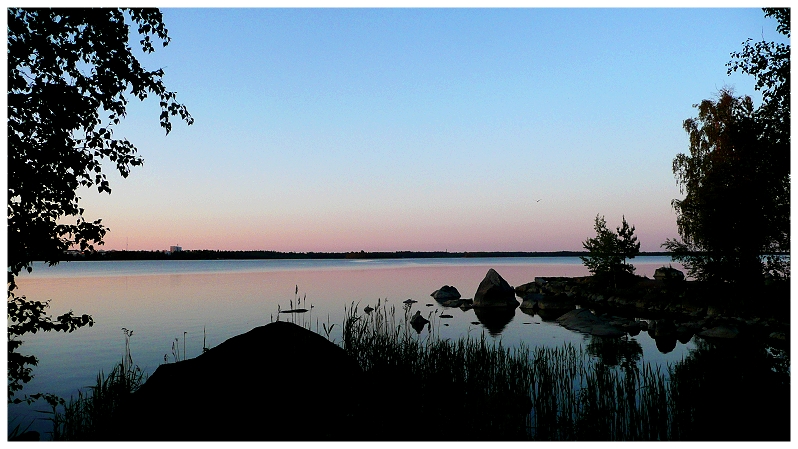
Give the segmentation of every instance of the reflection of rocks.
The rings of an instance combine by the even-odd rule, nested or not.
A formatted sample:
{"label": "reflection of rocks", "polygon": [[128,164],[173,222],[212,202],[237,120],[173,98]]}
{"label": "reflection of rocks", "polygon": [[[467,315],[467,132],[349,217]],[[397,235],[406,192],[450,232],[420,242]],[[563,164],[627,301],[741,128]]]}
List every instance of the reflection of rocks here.
{"label": "reflection of rocks", "polygon": [[619,328],[609,324],[608,320],[603,319],[595,315],[589,309],[577,309],[568,312],[557,319],[558,323],[567,329],[599,336],[621,336],[626,333]]}
{"label": "reflection of rocks", "polygon": [[488,330],[491,335],[495,336],[501,333],[508,323],[514,318],[515,312],[515,308],[503,307],[475,307],[474,311],[477,318]]}
{"label": "reflection of rocks", "polygon": [[429,322],[429,321],[421,315],[420,311],[417,311],[410,320],[410,324],[417,333],[420,333],[423,329]]}
{"label": "reflection of rocks", "polygon": [[668,320],[655,320],[649,324],[648,331],[649,335],[653,338],[672,338],[675,340],[677,327],[672,321]]}
{"label": "reflection of rocks", "polygon": [[515,291],[492,267],[487,273],[485,277],[480,284],[474,297],[473,304],[475,308],[485,307],[508,308],[516,308],[519,304],[515,297]]}
{"label": "reflection of rocks", "polygon": [[439,301],[455,300],[460,298],[462,296],[455,287],[447,285],[444,286],[432,293],[431,296],[435,299]]}
{"label": "reflection of rocks", "polygon": [[679,342],[683,344],[687,344],[692,337],[693,333],[694,333],[690,327],[684,324],[682,324],[676,327],[676,336]]}
{"label": "reflection of rocks", "polygon": [[[550,309],[552,310],[546,309],[539,309],[535,312],[540,316],[542,320],[546,322],[550,322],[555,321],[569,311],[564,309]],[[573,306],[570,310],[574,310]]]}
{"label": "reflection of rocks", "polygon": [[704,338],[731,339],[736,338],[739,332],[735,327],[721,325],[712,328],[701,332],[698,335]]}
{"label": "reflection of rocks", "polygon": [[631,336],[635,336],[639,334],[641,329],[639,322],[632,320],[625,320],[617,324],[620,328]]}
{"label": "reflection of rocks", "polygon": [[530,308],[520,308],[521,312],[528,315],[533,317],[536,315],[535,310],[536,309]]}
{"label": "reflection of rocks", "polygon": [[676,337],[664,337],[662,338],[656,338],[655,340],[657,348],[661,353],[666,354],[674,350],[676,346]]}
{"label": "reflection of rocks", "polygon": [[469,298],[465,298],[467,299],[460,299],[461,303],[459,306],[460,309],[464,311],[468,310],[472,308],[473,308],[473,300]]}
{"label": "reflection of rocks", "polygon": [[453,308],[460,307],[463,303],[464,301],[460,299],[451,299],[449,300],[441,301],[440,304],[445,307],[449,308]]}
{"label": "reflection of rocks", "polygon": [[567,296],[563,294],[558,294],[553,296],[547,295],[537,301],[537,308],[544,310],[569,310],[574,308],[575,303],[572,299]]}

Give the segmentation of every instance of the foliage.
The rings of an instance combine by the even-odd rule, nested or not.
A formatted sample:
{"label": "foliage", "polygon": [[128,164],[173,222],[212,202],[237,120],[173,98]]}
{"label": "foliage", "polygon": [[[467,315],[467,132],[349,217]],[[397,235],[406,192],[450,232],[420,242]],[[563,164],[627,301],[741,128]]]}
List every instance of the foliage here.
{"label": "foliage", "polygon": [[32,402],[46,395],[39,393],[22,398],[14,398],[15,393],[22,389],[23,383],[29,382],[32,378],[32,366],[36,366],[38,361],[34,355],[23,355],[17,351],[23,342],[15,338],[28,333],[35,333],[39,331],[52,331],[71,332],[80,327],[93,325],[93,318],[87,315],[75,316],[72,311],[58,317],[54,320],[46,314],[46,310],[49,306],[49,302],[29,301],[24,297],[15,297],[8,298],[8,324],[7,328],[8,344],[8,395],[10,403]]}
{"label": "foliage", "polygon": [[[681,240],[669,239],[663,245],[687,268],[690,275],[699,280],[759,284],[766,276],[789,277],[789,264],[777,254],[789,251],[790,203],[790,154],[789,45],[763,41],[753,44],[749,38],[741,52],[732,53],[733,61],[728,64],[730,72],[738,70],[753,75],[757,81],[756,88],[763,92],[763,103],[757,109],[749,96],[735,96],[731,89],[722,89],[716,99],[702,101],[697,107],[698,117],[685,120],[684,124],[690,143],[689,154],[680,154],[673,160],[673,171],[685,199],[671,201],[677,215],[677,224]],[[789,37],[789,10],[766,10],[766,16],[774,16],[779,20],[778,31]]]}
{"label": "foliage", "polygon": [[186,108],[175,101],[175,93],[165,89],[162,69],[150,71],[141,66],[128,43],[131,25],[136,27],[143,53],[153,53],[155,40],[167,45],[170,40],[158,9],[36,9],[8,8],[8,79],[8,319],[17,324],[9,333],[9,397],[31,378],[31,367],[36,365],[35,357],[16,353],[22,343],[14,338],[38,330],[70,331],[94,322],[86,315],[76,317],[70,312],[54,320],[45,313],[46,303],[28,301],[15,295],[16,278],[22,270],[32,271],[32,260],[42,260],[52,265],[58,262],[64,251],[73,246],[92,251],[108,230],[99,220],[86,221],[77,194],[77,188],[96,186],[99,192],[112,192],[103,169],[103,161],[111,162],[123,177],[127,177],[131,167],[143,164],[134,145],[126,139],[114,138],[114,128],[125,115],[129,96],[143,100],[152,94],[158,98],[161,107],[160,124],[168,134],[171,129],[170,117],[178,116],[190,125],[193,121]]}
{"label": "foliage", "polygon": [[591,273],[600,281],[605,281],[614,286],[624,277],[633,274],[635,270],[633,265],[626,263],[626,259],[631,259],[639,254],[640,244],[634,234],[634,226],[630,227],[624,217],[621,226],[614,232],[607,228],[606,219],[602,216],[597,215],[595,221],[594,228],[596,232],[596,237],[590,238],[583,242],[583,247],[590,253],[586,256],[580,256],[580,258]]}

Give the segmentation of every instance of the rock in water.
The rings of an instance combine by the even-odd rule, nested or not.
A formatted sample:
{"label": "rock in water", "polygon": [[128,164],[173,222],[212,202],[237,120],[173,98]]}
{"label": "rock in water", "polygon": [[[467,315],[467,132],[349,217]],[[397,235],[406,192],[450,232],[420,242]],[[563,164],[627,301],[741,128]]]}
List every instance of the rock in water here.
{"label": "rock in water", "polygon": [[586,333],[597,336],[603,336],[610,337],[621,336],[626,333],[619,328],[610,324],[608,320],[599,317],[595,315],[588,309],[577,309],[568,312],[556,319],[559,324],[570,330]]}
{"label": "rock in water", "polygon": [[[544,295],[539,293],[528,293],[523,296],[523,301],[520,306],[520,308],[525,309],[532,309],[537,307],[539,301],[544,300]],[[517,293],[517,287],[516,290]]]}
{"label": "rock in water", "polygon": [[526,299],[527,295],[540,293],[539,290],[539,285],[534,281],[529,283],[523,284],[514,288],[516,295],[522,298],[522,299]]}
{"label": "rock in water", "polygon": [[456,308],[461,306],[464,302],[463,300],[459,299],[451,299],[444,301],[440,302],[441,305],[448,308]]}
{"label": "rock in water", "polygon": [[410,323],[414,330],[420,333],[423,328],[430,322],[421,315],[420,311],[417,311],[410,320]]}
{"label": "rock in water", "polygon": [[351,394],[363,380],[363,373],[355,361],[342,349],[318,334],[291,323],[274,322],[229,339],[196,358],[159,366],[146,382],[120,410],[115,420],[119,425],[106,435],[100,435],[101,440],[194,441],[239,440],[329,440],[350,439],[351,427],[359,406]]}
{"label": "rock in water", "polygon": [[492,267],[487,273],[485,277],[480,284],[474,297],[473,304],[474,308],[481,307],[518,307],[519,303],[515,298],[515,291]]}
{"label": "rock in water", "polygon": [[564,294],[556,294],[554,295],[547,295],[537,301],[537,307],[542,310],[568,310],[573,309],[576,302]]}
{"label": "rock in water", "polygon": [[435,291],[431,295],[435,300],[444,301],[454,299],[458,299],[462,296],[455,287],[447,285],[443,285],[440,289]]}

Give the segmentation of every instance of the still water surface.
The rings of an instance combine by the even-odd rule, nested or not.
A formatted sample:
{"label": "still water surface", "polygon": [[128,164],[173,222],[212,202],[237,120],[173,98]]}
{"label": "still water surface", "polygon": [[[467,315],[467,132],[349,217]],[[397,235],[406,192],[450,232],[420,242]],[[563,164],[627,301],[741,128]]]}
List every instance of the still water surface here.
{"label": "still water surface", "polygon": [[[40,364],[34,368],[34,380],[25,386],[22,393],[49,392],[67,398],[77,394],[77,390],[92,384],[101,368],[107,372],[121,360],[125,345],[122,327],[134,331],[130,343],[133,360],[150,375],[166,359],[173,362],[173,342],[179,346],[180,358],[200,355],[204,343],[211,348],[230,338],[277,319],[278,306],[285,310],[297,305],[296,298],[303,298],[302,306],[311,310],[294,318],[315,328],[335,323],[331,337],[338,343],[345,310],[354,303],[360,311],[379,302],[396,308],[397,317],[404,317],[403,300],[414,299],[410,313],[452,314],[452,318],[434,319],[436,331],[444,338],[486,335],[489,341],[501,341],[503,345],[560,346],[566,343],[586,347],[592,338],[566,329],[518,309],[504,328],[487,330],[472,310],[444,309],[429,296],[443,285],[454,285],[464,298],[472,298],[488,269],[494,268],[512,287],[533,281],[536,276],[584,276],[589,274],[579,258],[386,259],[376,260],[263,260],[66,262],[53,267],[35,262],[33,272],[18,277],[18,293],[32,300],[51,300],[51,315],[56,316],[71,310],[92,315],[96,325],[67,334],[42,333],[24,336],[23,353],[37,355]],[[693,341],[676,344],[676,348],[663,355],[646,332],[629,338],[642,348],[642,361],[663,365],[679,361],[694,347]],[[633,260],[637,274],[651,277],[656,268],[672,263],[668,257],[639,257]],[[26,422],[43,416],[32,411],[46,407],[41,403],[33,407],[9,406],[9,423]],[[47,432],[50,427],[39,421],[31,429]],[[287,314],[281,314],[281,320],[291,320]],[[427,337],[426,329],[418,337]]]}

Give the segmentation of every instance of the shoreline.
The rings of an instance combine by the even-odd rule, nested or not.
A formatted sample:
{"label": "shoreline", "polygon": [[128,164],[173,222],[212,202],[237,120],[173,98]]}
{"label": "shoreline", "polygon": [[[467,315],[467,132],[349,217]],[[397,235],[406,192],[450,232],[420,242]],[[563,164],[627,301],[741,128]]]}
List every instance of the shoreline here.
{"label": "shoreline", "polygon": [[[108,251],[97,251],[90,253],[65,253],[58,261],[89,260],[210,260],[283,259],[287,260],[296,259],[417,259],[444,258],[510,258],[579,257],[588,255],[588,251],[551,251],[545,252],[497,251],[461,252],[433,251],[360,252],[299,252],[253,251],[201,250],[184,250],[172,253],[165,251],[137,251],[112,250]],[[669,252],[657,251],[659,252],[641,252],[638,257],[653,256],[657,257],[670,256]]]}

